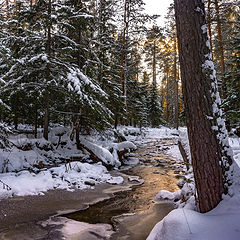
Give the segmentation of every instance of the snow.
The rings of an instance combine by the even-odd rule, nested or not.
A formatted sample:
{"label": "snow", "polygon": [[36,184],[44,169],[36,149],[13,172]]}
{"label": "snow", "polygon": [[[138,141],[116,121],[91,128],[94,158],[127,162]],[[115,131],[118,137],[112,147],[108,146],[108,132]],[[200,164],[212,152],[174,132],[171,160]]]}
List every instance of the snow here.
{"label": "snow", "polygon": [[95,144],[88,141],[83,138],[80,138],[81,143],[89,149],[100,159],[105,163],[109,165],[110,165],[114,166],[115,164],[116,159],[114,159],[113,155],[107,149]]}
{"label": "snow", "polygon": [[203,10],[199,7],[198,7],[194,10],[197,12],[201,13],[203,16],[204,14]]}
{"label": "snow", "polygon": [[106,168],[99,163],[95,164],[84,163],[76,162],[71,162],[71,167],[63,165],[45,170],[44,170],[37,174],[26,171],[22,171],[18,173],[4,173],[0,175],[0,180],[12,188],[10,189],[12,190],[2,189],[0,184],[0,194],[1,198],[8,196],[15,196],[36,195],[43,194],[47,191],[53,189],[64,189],[72,191],[75,188],[79,189],[83,189],[90,188],[88,183],[92,183],[93,185],[102,183],[119,184],[123,183],[123,177],[114,177],[110,175]]}
{"label": "snow", "polygon": [[137,148],[135,144],[129,141],[125,141],[123,142],[117,143],[113,143],[112,146],[113,148],[119,151],[124,151],[122,150],[129,149],[136,150]]}
{"label": "snow", "polygon": [[201,27],[203,34],[207,33],[207,25],[205,24],[201,26]]}
{"label": "snow", "polygon": [[128,159],[123,161],[125,165],[134,166],[138,164],[139,164],[139,159],[134,157],[128,157]]}
{"label": "snow", "polygon": [[239,196],[237,196],[226,200],[222,201],[216,208],[211,211],[207,213],[203,214],[187,209],[176,209],[172,211],[160,222],[154,227],[151,233],[146,240],[181,240],[185,239],[190,240],[207,240],[205,239],[214,240],[240,240],[240,228],[239,224],[240,220]]}
{"label": "snow", "polygon": [[180,197],[179,195],[180,191],[181,190],[179,190],[175,192],[170,192],[165,190],[161,190],[156,196],[156,199],[163,200],[173,200]]}
{"label": "snow", "polygon": [[114,232],[112,226],[108,224],[91,224],[83,222],[80,222],[61,217],[53,217],[44,222],[40,223],[43,227],[50,226],[59,225],[59,228],[61,228],[61,232],[63,233],[64,239],[95,239],[99,238],[100,239],[104,239],[108,240]]}
{"label": "snow", "polygon": [[[94,185],[103,183],[116,184],[121,184],[123,180],[122,176],[115,177],[110,174],[106,168],[100,163],[92,164],[84,162],[74,161],[66,164],[57,164],[57,167],[48,166],[37,171],[28,171],[27,168],[32,168],[34,164],[41,161],[46,164],[48,163],[48,158],[57,159],[61,156],[67,157],[76,156],[88,157],[86,153],[77,150],[75,144],[69,141],[69,129],[64,129],[60,127],[49,132],[50,140],[38,139],[30,139],[23,135],[16,137],[12,136],[8,138],[14,145],[10,152],[5,149],[0,149],[0,156],[1,170],[7,166],[9,172],[4,171],[0,175],[0,198],[15,196],[36,195],[45,194],[48,190],[59,189],[65,189],[69,191],[74,191],[74,189],[84,189],[93,188]],[[195,200],[195,186],[193,180],[192,167],[185,176],[185,180],[181,189],[173,193],[162,189],[156,196],[156,200],[168,200],[175,201],[179,208],[172,211],[161,221],[157,223],[148,237],[147,240],[181,240],[185,239],[192,240],[240,240],[240,210],[239,206],[240,198],[240,138],[234,137],[230,137],[229,142],[233,152],[234,162],[234,179],[233,184],[230,190],[230,196],[223,196],[223,200],[216,208],[209,212],[202,214],[196,211]],[[183,145],[187,152],[188,157],[190,157],[189,147],[186,128],[182,128],[178,131],[164,127],[154,128],[147,128],[142,131],[135,128],[125,128],[119,129],[124,132],[128,141],[120,143],[113,143],[113,137],[106,141],[100,141],[100,136],[94,136],[95,142],[91,141],[91,137],[81,138],[82,143],[88,147],[104,162],[116,167],[120,167],[117,151],[128,149],[136,149],[136,145],[130,141],[135,139],[135,143],[147,143],[153,140],[174,138],[179,137]],[[100,235],[109,238],[112,233],[112,229],[109,225],[101,224],[93,225],[85,223],[81,223],[66,219],[61,222],[63,225],[63,232],[65,237],[69,237],[88,236],[89,230],[95,232]],[[173,144],[165,153],[181,159],[180,153],[176,144]],[[137,164],[139,160],[131,155],[128,159],[123,161],[127,164]],[[61,143],[67,143],[56,149],[57,144],[61,135]],[[139,178],[130,176],[128,181],[139,181]],[[20,149],[25,146],[30,146],[32,149],[25,151]],[[3,187],[4,183],[12,189],[7,189]],[[185,202],[179,200],[184,196]],[[113,148],[112,154],[108,149]]]}
{"label": "snow", "polygon": [[[147,128],[146,130],[146,134],[145,138],[148,139],[170,139],[174,137],[175,135],[175,138],[178,134],[178,131],[176,129],[172,129],[162,126],[158,128]],[[181,127],[180,130],[182,129]]]}

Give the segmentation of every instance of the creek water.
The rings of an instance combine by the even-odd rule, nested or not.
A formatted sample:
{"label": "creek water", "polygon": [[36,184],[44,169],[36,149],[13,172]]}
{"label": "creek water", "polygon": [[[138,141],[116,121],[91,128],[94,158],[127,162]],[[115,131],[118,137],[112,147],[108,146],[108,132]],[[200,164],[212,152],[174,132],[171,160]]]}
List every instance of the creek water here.
{"label": "creek water", "polygon": [[[166,139],[165,140],[153,140],[144,145],[140,146],[136,152],[134,157],[139,158],[140,162],[137,166],[132,167],[127,170],[122,170],[123,173],[130,176],[138,176],[145,181],[144,183],[133,187],[132,190],[115,193],[113,197],[91,206],[87,209],[68,214],[62,215],[65,217],[82,222],[92,223],[90,224],[104,223],[111,224],[115,232],[110,239],[129,240],[142,240],[146,239],[154,225],[170,212],[173,208],[173,204],[166,202],[155,202],[154,199],[158,192],[163,189],[170,191],[176,191],[178,188],[176,184],[178,182],[176,173],[180,173],[175,169],[180,167],[178,160],[166,154],[164,150],[175,141]],[[129,177],[129,181],[134,180]]]}

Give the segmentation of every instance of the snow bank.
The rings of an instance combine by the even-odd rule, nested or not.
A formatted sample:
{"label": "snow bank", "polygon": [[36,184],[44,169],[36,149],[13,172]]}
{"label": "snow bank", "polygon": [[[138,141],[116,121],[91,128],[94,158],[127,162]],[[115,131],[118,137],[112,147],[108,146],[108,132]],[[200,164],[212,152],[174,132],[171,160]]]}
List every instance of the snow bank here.
{"label": "snow bank", "polygon": [[99,163],[97,164],[92,164],[76,162],[71,162],[71,170],[69,166],[65,167],[65,165],[44,170],[37,174],[26,171],[22,171],[18,173],[5,173],[0,175],[0,180],[12,188],[10,191],[2,188],[1,183],[0,184],[0,197],[34,195],[42,194],[47,191],[53,189],[61,189],[72,190],[75,188],[82,189],[89,188],[94,185],[107,182],[113,184],[119,184],[123,182],[123,177],[112,177],[108,172],[106,168]]}
{"label": "snow bank", "polygon": [[239,240],[240,238],[240,212],[239,203],[240,199],[238,195],[230,199],[222,201],[215,209],[207,213],[203,214],[187,209],[177,209],[170,212],[162,221],[155,225],[147,240],[184,240],[182,239],[191,240]]}
{"label": "snow bank", "polygon": [[240,138],[229,138],[230,145],[233,151],[233,153],[234,159],[238,166],[240,167]]}
{"label": "snow bank", "polygon": [[180,190],[179,190],[175,192],[170,192],[166,190],[162,190],[156,195],[156,199],[163,200],[176,200],[174,199],[180,198]]}

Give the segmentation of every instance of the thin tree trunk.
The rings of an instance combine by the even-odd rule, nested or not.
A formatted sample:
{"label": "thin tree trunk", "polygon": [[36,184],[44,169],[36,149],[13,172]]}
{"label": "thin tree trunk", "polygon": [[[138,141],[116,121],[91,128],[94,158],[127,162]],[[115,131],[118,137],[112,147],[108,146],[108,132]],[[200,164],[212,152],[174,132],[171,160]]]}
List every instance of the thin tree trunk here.
{"label": "thin tree trunk", "polygon": [[205,56],[211,51],[205,46],[208,39],[206,31],[203,34],[202,26],[206,24],[204,5],[202,0],[174,0],[175,4],[175,9],[178,41],[182,84],[188,132],[195,182],[198,195],[200,212],[206,212],[216,207],[221,200],[224,192],[223,173],[219,163],[222,159],[222,150],[217,138],[216,133],[213,129],[214,121],[209,120],[208,117],[215,119],[213,112],[213,100],[211,96],[211,84],[214,82],[202,67],[206,60]]}
{"label": "thin tree trunk", "polygon": [[38,117],[37,106],[35,110],[35,115],[34,128],[34,137],[37,138],[37,133],[38,121]]}
{"label": "thin tree trunk", "polygon": [[174,75],[175,91],[175,115],[174,113],[175,117],[175,127],[178,131],[179,123],[179,109],[178,92],[178,87],[177,70],[177,40],[174,36]]}
{"label": "thin tree trunk", "polygon": [[118,123],[119,119],[118,121],[118,113],[115,113],[114,122],[114,128],[117,129]]}
{"label": "thin tree trunk", "polygon": [[156,41],[154,41],[153,44],[153,61],[152,66],[153,70],[152,68],[153,74],[153,78],[152,83],[155,88],[156,86]]}
{"label": "thin tree trunk", "polygon": [[168,123],[169,119],[169,105],[170,107],[169,98],[169,71],[167,68],[166,83],[166,120]]}
{"label": "thin tree trunk", "polygon": [[215,0],[215,5],[217,21],[217,25],[218,39],[219,48],[220,56],[221,69],[222,79],[222,95],[223,99],[226,99],[226,93],[227,89],[225,77],[225,70],[224,53],[223,44],[222,33],[222,29],[220,19],[219,9],[218,0]]}
{"label": "thin tree trunk", "polygon": [[121,61],[120,80],[120,84],[122,84],[122,88],[123,92],[125,107],[127,103],[127,101],[126,103],[127,87],[127,78],[126,74],[127,64],[126,43],[126,39],[128,34],[129,20],[130,9],[129,6],[129,0],[125,0],[124,5],[124,24],[123,35],[122,44]]}
{"label": "thin tree trunk", "polygon": [[45,106],[44,121],[44,129],[43,136],[47,141],[48,139],[48,133],[49,117],[49,93],[47,92],[45,96]]}
{"label": "thin tree trunk", "polygon": [[9,0],[6,0],[6,2],[7,14],[8,16],[9,10]]}
{"label": "thin tree trunk", "polygon": [[121,64],[120,75],[120,84],[123,84],[124,71],[124,67],[125,53],[126,36],[127,19],[127,8],[128,0],[125,0],[124,5],[124,24],[122,40],[122,46],[121,55],[121,59],[120,66]]}
{"label": "thin tree trunk", "polygon": [[[46,89],[45,98],[45,107],[44,124],[44,131],[43,135],[46,140],[48,140],[48,134],[49,116],[49,89]],[[46,51],[48,55],[48,57],[50,57],[51,51],[51,27],[50,22],[48,22],[47,31],[47,38],[46,47]],[[46,79],[47,85],[50,81],[50,67],[49,63],[47,63],[46,72]],[[52,5],[51,0],[49,0],[48,5],[48,14],[50,20],[51,12],[51,7]]]}
{"label": "thin tree trunk", "polygon": [[207,22],[208,30],[209,38],[210,46],[210,50],[212,54],[212,59],[213,57],[213,47],[212,38],[211,23],[211,0],[208,0],[208,7]]}
{"label": "thin tree trunk", "polygon": [[[82,43],[82,30],[80,26],[77,30],[78,34],[78,40],[77,38],[78,43],[78,47],[77,58],[78,67],[82,70],[83,65],[81,53],[81,46],[80,46]],[[77,8],[79,5],[82,9],[82,2],[83,1],[80,0],[76,1],[75,6]]]}
{"label": "thin tree trunk", "polygon": [[77,149],[78,149],[82,148],[80,146],[80,127],[81,113],[82,113],[81,109],[79,109],[79,113],[76,123],[76,141]]}

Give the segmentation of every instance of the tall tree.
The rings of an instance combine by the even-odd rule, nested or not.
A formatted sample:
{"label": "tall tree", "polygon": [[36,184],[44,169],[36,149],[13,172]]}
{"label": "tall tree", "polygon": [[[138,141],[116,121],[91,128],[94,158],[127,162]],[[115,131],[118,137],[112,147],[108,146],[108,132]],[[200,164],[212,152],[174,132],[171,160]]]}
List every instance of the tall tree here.
{"label": "tall tree", "polygon": [[222,200],[222,194],[227,192],[228,182],[227,173],[232,162],[230,154],[230,149],[228,143],[227,134],[224,121],[221,117],[221,110],[218,108],[221,101],[217,90],[216,73],[211,57],[207,32],[207,25],[206,25],[204,4],[202,0],[175,0],[175,9],[180,62],[182,84],[188,131],[194,175],[199,202],[199,207],[201,212],[206,212],[214,208]]}

